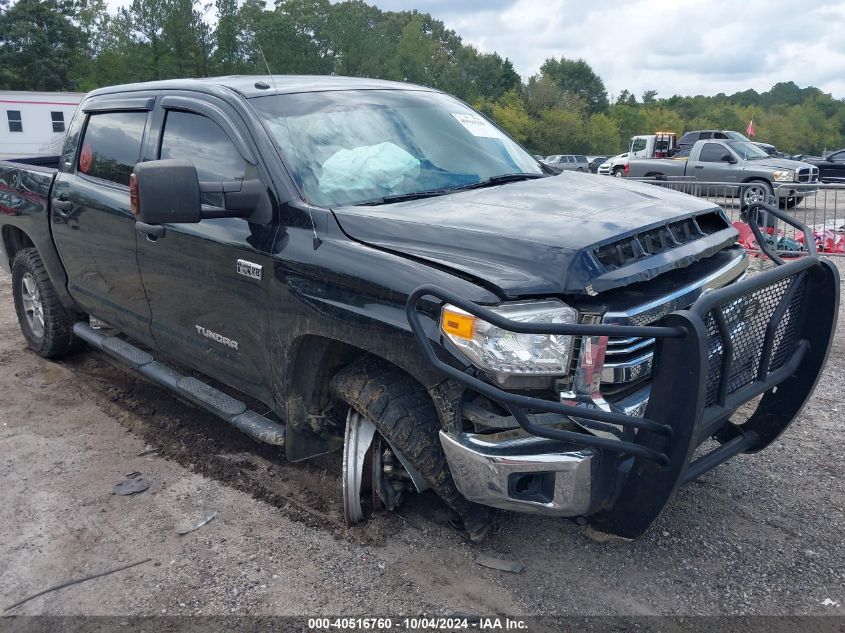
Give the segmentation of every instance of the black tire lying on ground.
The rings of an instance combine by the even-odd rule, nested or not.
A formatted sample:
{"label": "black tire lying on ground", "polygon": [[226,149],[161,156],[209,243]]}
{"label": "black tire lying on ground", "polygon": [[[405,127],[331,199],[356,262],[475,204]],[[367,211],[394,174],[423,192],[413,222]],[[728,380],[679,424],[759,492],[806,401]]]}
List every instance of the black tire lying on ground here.
{"label": "black tire lying on ground", "polygon": [[[30,348],[44,358],[58,358],[82,349],[85,343],[73,334],[73,324],[88,317],[70,311],[61,303],[40,256],[35,248],[26,248],[18,252],[12,264],[12,279],[14,303],[21,330]],[[26,300],[32,296],[38,297],[35,308],[32,302]],[[27,283],[33,292],[27,292]]]}
{"label": "black tire lying on ground", "polygon": [[448,507],[458,514],[470,539],[476,542],[483,540],[492,523],[493,509],[469,501],[460,493],[455,485],[439,440],[440,423],[434,404],[422,385],[398,368],[376,358],[368,357],[355,362],[340,371],[332,380],[332,393],[374,424],[381,435],[402,453],[425,478]]}

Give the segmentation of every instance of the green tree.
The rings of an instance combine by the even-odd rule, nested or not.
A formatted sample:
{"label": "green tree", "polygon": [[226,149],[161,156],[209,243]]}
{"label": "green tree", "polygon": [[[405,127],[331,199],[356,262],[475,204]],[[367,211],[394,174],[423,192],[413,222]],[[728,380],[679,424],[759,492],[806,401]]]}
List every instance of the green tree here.
{"label": "green tree", "polygon": [[590,116],[586,126],[588,143],[586,150],[593,154],[615,154],[620,146],[620,131],[615,121],[609,116],[603,113],[598,113]]}
{"label": "green tree", "polygon": [[583,98],[590,113],[603,112],[607,111],[609,104],[606,88],[603,81],[583,59],[572,60],[562,57],[558,59],[547,59],[541,67],[541,73],[553,79],[558,85],[562,91],[575,94]]}
{"label": "green tree", "polygon": [[527,111],[520,96],[514,89],[505,94],[493,104],[490,110],[490,116],[512,137],[521,144],[529,144],[535,125]]}
{"label": "green tree", "polygon": [[82,65],[86,39],[82,30],[72,22],[74,6],[61,0],[19,0],[0,15],[0,89],[58,91],[75,89],[77,85],[78,70]]}

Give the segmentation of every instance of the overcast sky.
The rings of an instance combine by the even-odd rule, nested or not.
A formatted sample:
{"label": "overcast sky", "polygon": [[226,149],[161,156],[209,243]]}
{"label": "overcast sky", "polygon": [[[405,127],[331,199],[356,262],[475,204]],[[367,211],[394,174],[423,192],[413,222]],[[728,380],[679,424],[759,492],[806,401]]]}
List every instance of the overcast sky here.
{"label": "overcast sky", "polygon": [[[816,86],[840,99],[845,97],[845,0],[398,0],[365,0],[385,10],[417,10],[433,14],[467,41],[484,51],[495,52],[510,59],[525,80],[538,71],[545,58],[562,56],[585,59],[604,80],[611,97],[628,88],[639,97],[645,89],[656,89],[660,96],[731,93],[751,88],[763,92],[779,81],[795,81],[800,87]],[[127,4],[129,0],[107,0],[111,9]]]}
{"label": "overcast sky", "polygon": [[495,51],[511,60],[524,79],[537,72],[546,57],[584,58],[604,80],[611,96],[626,88],[640,95],[645,89],[656,89],[660,96],[731,93],[751,88],[763,92],[779,81],[794,80],[800,87],[814,85],[838,98],[845,98],[845,0],[745,0],[740,2],[721,0],[369,0],[384,10],[416,9],[433,14],[467,41],[486,51]]}

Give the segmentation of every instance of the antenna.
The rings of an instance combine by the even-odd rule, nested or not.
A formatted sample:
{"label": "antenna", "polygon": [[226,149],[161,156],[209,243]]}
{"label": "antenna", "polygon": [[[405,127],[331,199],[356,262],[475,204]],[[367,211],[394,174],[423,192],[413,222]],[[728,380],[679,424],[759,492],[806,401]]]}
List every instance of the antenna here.
{"label": "antenna", "polygon": [[275,92],[277,89],[275,82],[274,77],[271,71],[268,63],[256,35],[255,36],[255,43],[267,70],[269,76]]}

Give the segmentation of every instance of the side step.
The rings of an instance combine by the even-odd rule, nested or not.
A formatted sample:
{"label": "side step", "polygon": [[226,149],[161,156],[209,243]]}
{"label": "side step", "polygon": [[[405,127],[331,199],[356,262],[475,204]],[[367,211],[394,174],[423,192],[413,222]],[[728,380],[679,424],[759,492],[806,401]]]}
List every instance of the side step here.
{"label": "side step", "polygon": [[77,322],[73,328],[74,334],[84,341],[123,362],[148,379],[171,390],[222,419],[257,441],[281,447],[285,445],[285,427],[247,408],[246,404],[195,378],[183,375],[156,361],[152,355],[116,337],[108,336],[92,328],[87,323]]}

